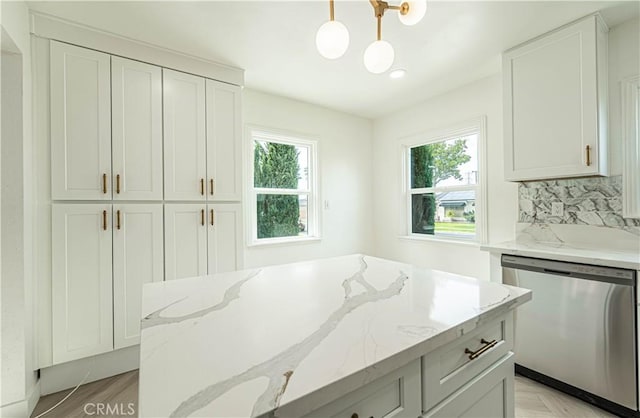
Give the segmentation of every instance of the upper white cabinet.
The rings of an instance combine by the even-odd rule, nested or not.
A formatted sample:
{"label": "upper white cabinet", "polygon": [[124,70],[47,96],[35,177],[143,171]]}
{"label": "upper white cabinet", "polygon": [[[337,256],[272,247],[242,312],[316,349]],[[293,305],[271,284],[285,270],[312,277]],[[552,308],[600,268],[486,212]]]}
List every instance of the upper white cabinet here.
{"label": "upper white cabinet", "polygon": [[218,201],[241,201],[241,187],[241,92],[240,87],[206,79],[207,152],[208,199]]}
{"label": "upper white cabinet", "polygon": [[113,347],[112,266],[111,204],[55,204],[52,209],[52,307],[53,363],[59,363],[110,351]]}
{"label": "upper white cabinet", "polygon": [[53,41],[51,41],[50,58],[51,156],[52,161],[51,184],[51,192],[53,200],[89,199],[94,200],[111,199],[111,152],[110,55]]}
{"label": "upper white cabinet", "polygon": [[111,230],[113,231],[113,298],[114,348],[118,349],[132,345],[139,344],[142,291],[142,287],[146,283],[162,281],[164,277],[163,242],[163,206],[156,204],[118,204],[113,207],[113,221]]}
{"label": "upper white cabinet", "polygon": [[640,74],[623,81],[622,85],[623,109],[623,131],[624,151],[623,170],[623,215],[627,218],[640,218]]}
{"label": "upper white cabinet", "polygon": [[200,77],[169,70],[163,68],[164,144],[164,184],[165,200],[206,200],[206,162],[205,79]]}
{"label": "upper white cabinet", "polygon": [[160,67],[112,56],[112,114],[113,134],[112,139],[113,177],[111,181],[114,200],[162,200],[162,75]]}
{"label": "upper white cabinet", "polygon": [[507,51],[503,54],[505,169],[505,179],[513,181],[597,175],[607,175],[607,28],[598,15],[592,15]]}

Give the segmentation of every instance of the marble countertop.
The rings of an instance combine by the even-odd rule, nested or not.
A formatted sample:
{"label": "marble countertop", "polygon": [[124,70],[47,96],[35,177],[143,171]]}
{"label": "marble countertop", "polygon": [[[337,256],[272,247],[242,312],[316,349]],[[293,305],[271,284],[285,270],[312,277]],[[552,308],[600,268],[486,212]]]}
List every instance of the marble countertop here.
{"label": "marble countertop", "polygon": [[515,255],[538,258],[550,259],[569,262],[606,266],[636,270],[640,270],[640,252],[634,250],[612,249],[604,249],[594,246],[580,245],[561,242],[552,242],[546,243],[542,242],[520,241],[509,241],[501,243],[482,245],[481,249],[487,251]]}
{"label": "marble countertop", "polygon": [[240,417],[272,414],[277,417],[303,415],[404,365],[437,347],[447,343],[531,299],[531,291],[362,255],[346,256],[144,285],[140,363],[139,412],[141,417],[180,416]]}

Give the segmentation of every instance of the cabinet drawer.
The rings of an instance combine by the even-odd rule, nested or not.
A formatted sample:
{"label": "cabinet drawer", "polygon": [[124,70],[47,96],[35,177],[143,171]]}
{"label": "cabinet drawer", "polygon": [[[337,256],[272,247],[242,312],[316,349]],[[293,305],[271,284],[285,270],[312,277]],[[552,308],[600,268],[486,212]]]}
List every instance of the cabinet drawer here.
{"label": "cabinet drawer", "polygon": [[513,417],[515,413],[514,398],[514,354],[510,352],[493,365],[431,410],[427,411],[421,418],[454,418],[504,418]]}
{"label": "cabinet drawer", "polygon": [[494,363],[513,348],[513,317],[511,312],[509,315],[498,320],[482,326],[477,329],[447,345],[441,347],[423,356],[422,367],[423,410],[428,410]]}
{"label": "cabinet drawer", "polygon": [[407,365],[366,385],[311,413],[307,417],[318,417],[353,418],[357,417],[362,418],[382,418],[386,417],[403,418],[414,418],[420,415],[421,411],[420,392],[420,360],[416,359]]}

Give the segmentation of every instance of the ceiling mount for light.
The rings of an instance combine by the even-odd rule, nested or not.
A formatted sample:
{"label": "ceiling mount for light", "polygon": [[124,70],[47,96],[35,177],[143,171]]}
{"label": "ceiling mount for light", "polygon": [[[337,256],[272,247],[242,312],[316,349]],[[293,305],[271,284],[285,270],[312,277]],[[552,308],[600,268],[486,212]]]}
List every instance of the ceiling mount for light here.
{"label": "ceiling mount for light", "polygon": [[[377,39],[366,48],[363,59],[365,66],[371,73],[378,74],[386,72],[393,64],[395,54],[392,45],[386,41],[382,40],[381,33],[382,18],[386,10],[397,10],[401,22],[406,25],[413,25],[419,22],[424,16],[426,12],[426,0],[418,0],[406,1],[397,6],[381,0],[369,0],[373,8],[377,23]],[[349,44],[349,33],[343,24],[334,20],[334,0],[330,0],[330,20],[320,27],[316,36],[316,45],[321,55],[330,59],[338,58],[343,55]]]}

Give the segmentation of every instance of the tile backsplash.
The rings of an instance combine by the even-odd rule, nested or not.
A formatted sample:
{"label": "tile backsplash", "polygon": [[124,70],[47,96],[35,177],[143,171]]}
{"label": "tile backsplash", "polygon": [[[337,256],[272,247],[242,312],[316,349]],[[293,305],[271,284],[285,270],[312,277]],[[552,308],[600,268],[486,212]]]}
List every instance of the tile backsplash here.
{"label": "tile backsplash", "polygon": [[[519,221],[529,223],[566,224],[575,224],[601,226],[616,228],[622,228],[634,226],[640,226],[640,219],[626,219],[622,217],[622,176],[617,176],[607,177],[587,178],[524,182],[519,184]],[[556,209],[562,206],[561,215],[552,213],[553,203],[556,203]]]}

